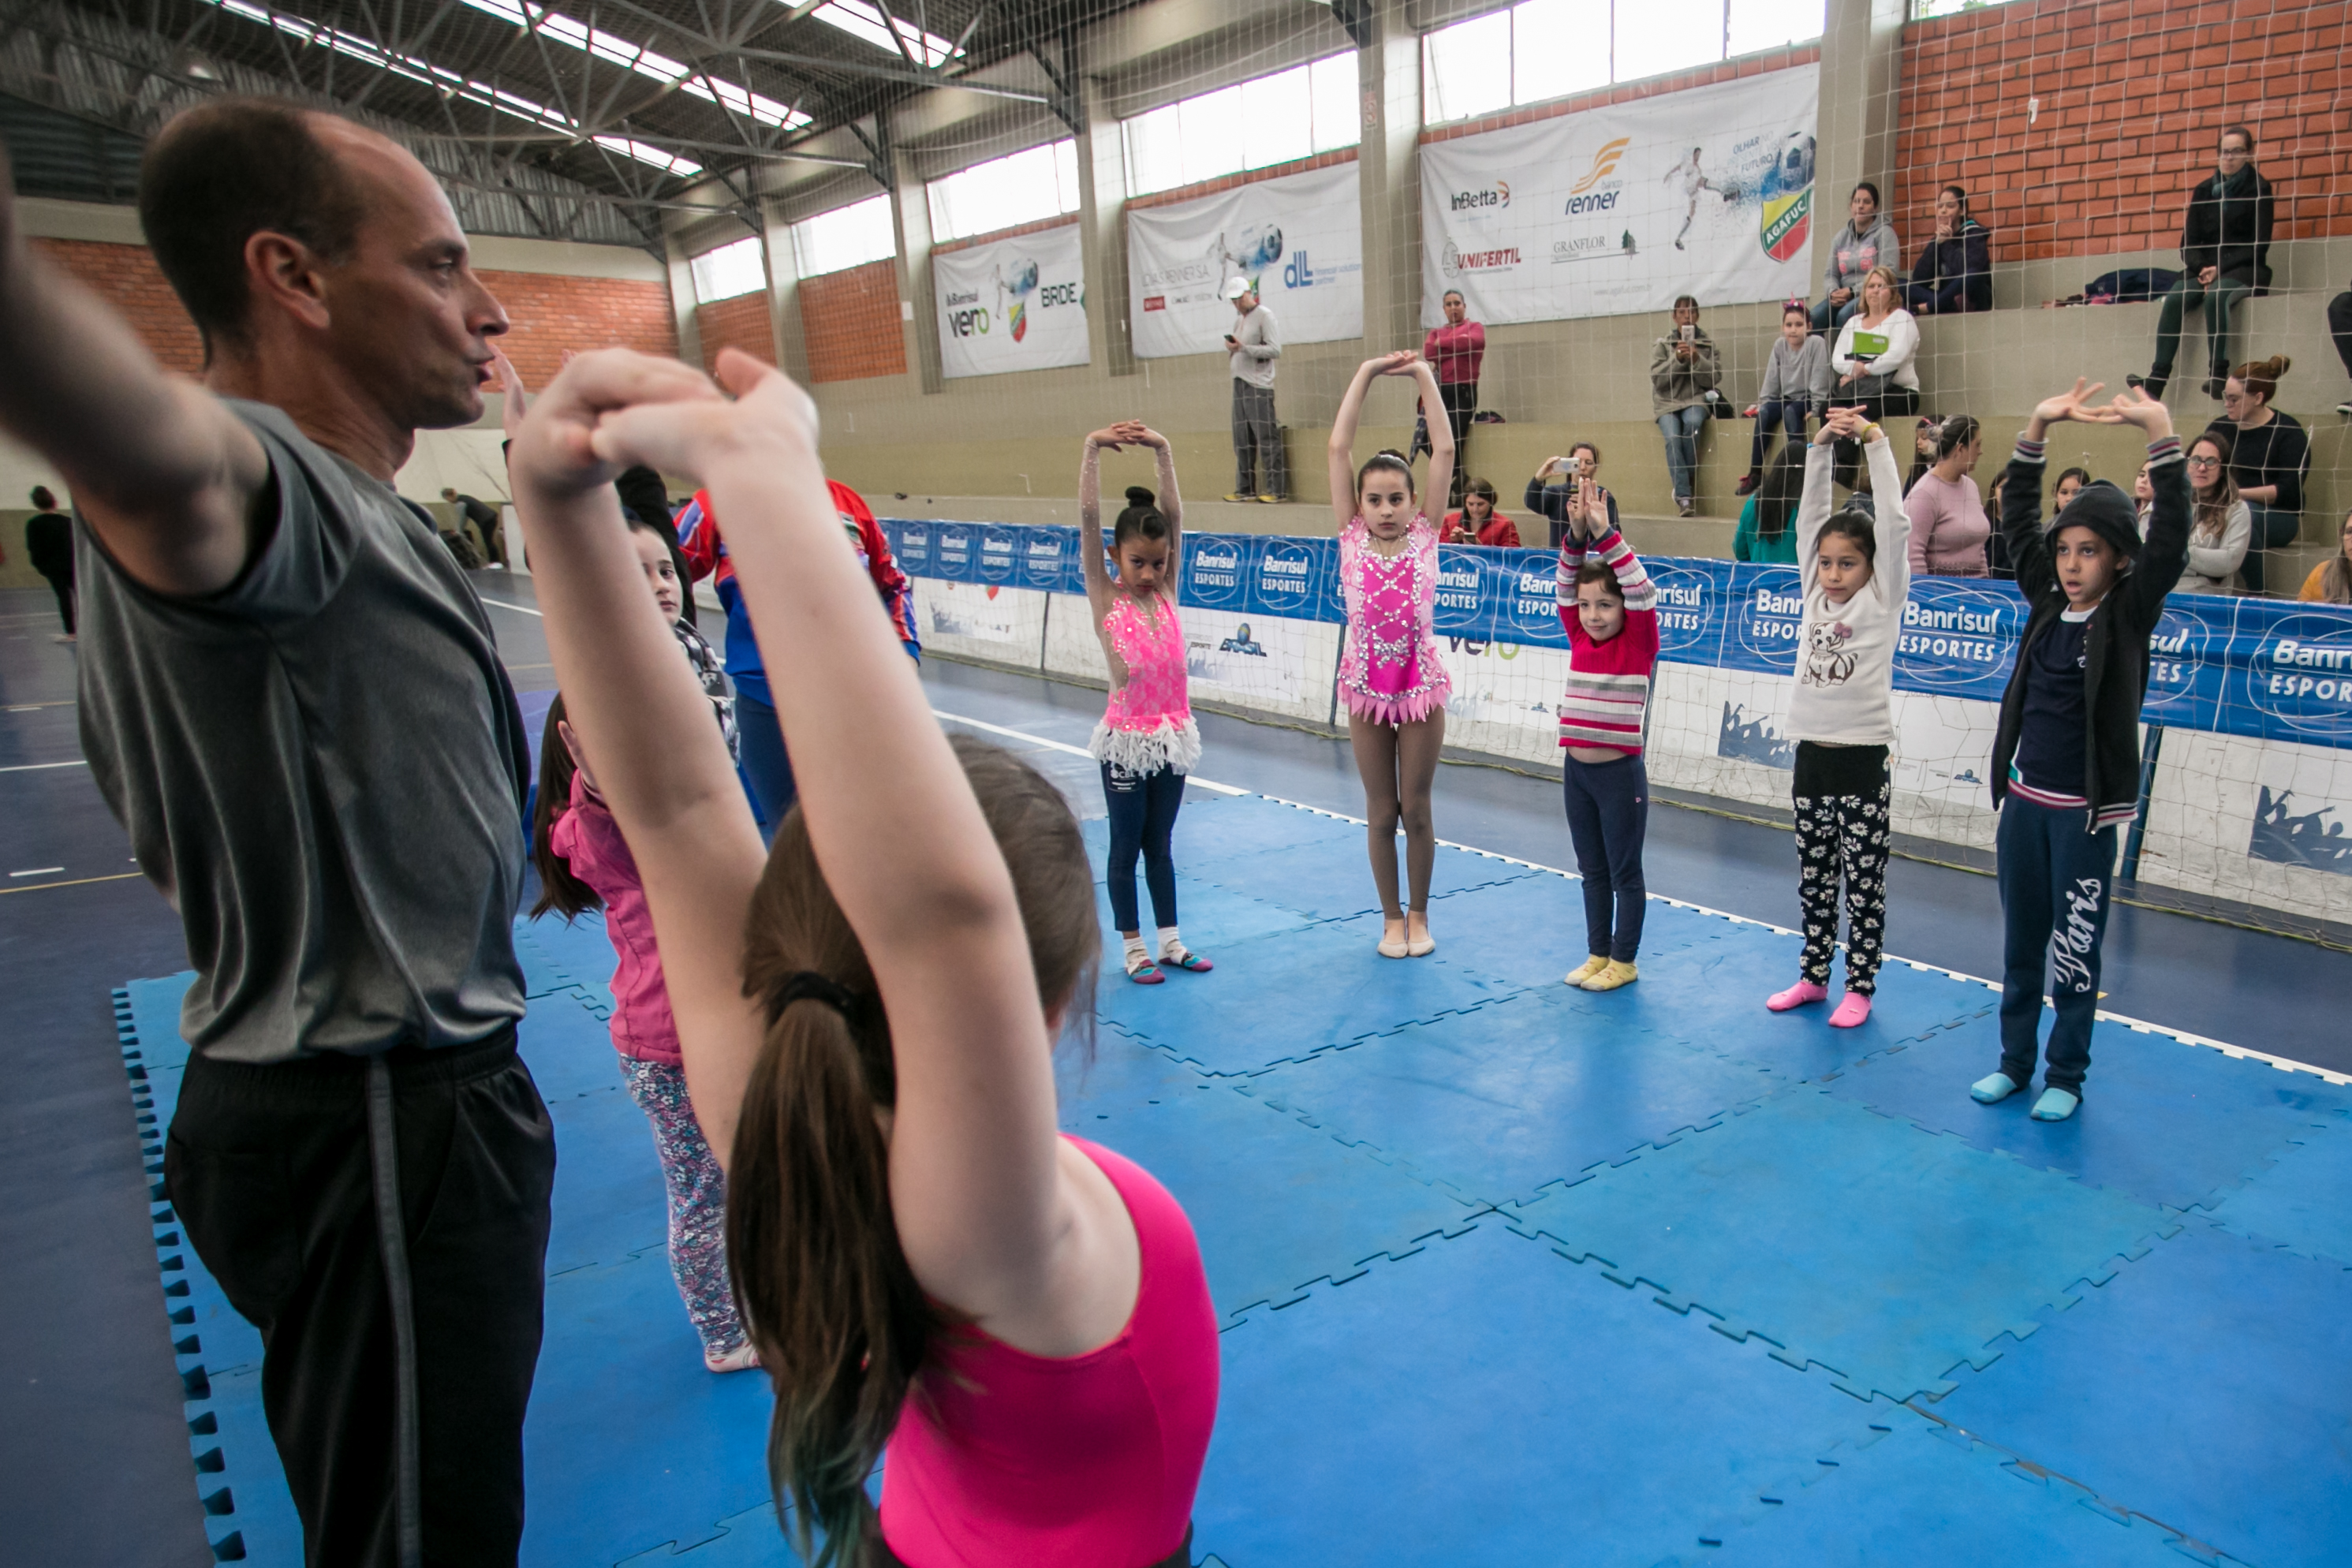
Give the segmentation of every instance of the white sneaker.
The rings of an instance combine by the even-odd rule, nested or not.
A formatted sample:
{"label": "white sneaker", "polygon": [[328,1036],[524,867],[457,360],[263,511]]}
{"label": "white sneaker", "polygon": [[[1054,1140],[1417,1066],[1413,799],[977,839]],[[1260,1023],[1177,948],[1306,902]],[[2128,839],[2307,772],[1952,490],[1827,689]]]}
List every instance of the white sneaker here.
{"label": "white sneaker", "polygon": [[1695,515],[1695,503],[1690,498],[1675,497],[1675,503],[1679,516],[1686,519]]}

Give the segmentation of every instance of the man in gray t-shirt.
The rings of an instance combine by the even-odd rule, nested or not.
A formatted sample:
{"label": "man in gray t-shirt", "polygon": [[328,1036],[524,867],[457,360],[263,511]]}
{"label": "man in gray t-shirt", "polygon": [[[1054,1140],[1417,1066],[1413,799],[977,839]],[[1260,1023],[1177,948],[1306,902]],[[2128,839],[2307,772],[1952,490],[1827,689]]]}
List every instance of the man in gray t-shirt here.
{"label": "man in gray t-shirt", "polygon": [[1235,278],[1226,283],[1223,293],[1238,312],[1234,327],[1224,338],[1233,382],[1232,433],[1236,460],[1235,491],[1225,498],[1228,501],[1279,501],[1287,496],[1286,460],[1275,408],[1274,387],[1281,344],[1274,313],[1263,304],[1248,279]]}
{"label": "man in gray t-shirt", "polygon": [[0,198],[0,345],[18,373],[0,384],[0,424],[68,476],[78,507],[82,740],[98,785],[128,830],[142,868],[181,914],[196,977],[182,1007],[190,1054],[165,1149],[165,1182],[177,1221],[234,1307],[264,1331],[263,1400],[313,1562],[341,1564],[512,1563],[523,1527],[521,1429],[539,1346],[554,1148],[551,1121],[514,1045],[524,994],[510,932],[520,884],[527,740],[481,605],[425,516],[391,488],[418,430],[477,418],[506,315],[469,268],[465,237],[433,176],[394,143],[339,119],[268,101],[221,100],[181,114],[148,145],[140,205],[149,245],[206,342],[205,387],[166,377],[120,319],[29,251]]}

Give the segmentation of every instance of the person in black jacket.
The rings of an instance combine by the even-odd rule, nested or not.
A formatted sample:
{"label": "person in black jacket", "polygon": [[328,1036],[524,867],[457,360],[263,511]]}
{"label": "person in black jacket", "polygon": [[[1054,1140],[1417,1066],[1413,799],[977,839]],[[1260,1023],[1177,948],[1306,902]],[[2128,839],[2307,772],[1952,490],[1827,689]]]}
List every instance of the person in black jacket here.
{"label": "person in black jacket", "polygon": [[26,524],[26,556],[32,568],[48,581],[56,596],[64,629],[57,641],[74,643],[77,631],[73,542],[71,519],[58,510],[55,495],[46,487],[34,487],[29,497],[36,510]]}
{"label": "person in black jacket", "polygon": [[2208,434],[2221,433],[2231,437],[2231,476],[2252,514],[2251,546],[2241,570],[2247,593],[2262,595],[2267,588],[2267,552],[2293,544],[2299,533],[2304,486],[2311,458],[2307,431],[2293,416],[2272,408],[2279,379],[2291,368],[2292,359],[2283,354],[2237,366],[2224,384],[2224,416],[2208,426]]}
{"label": "person in black jacket", "polygon": [[2185,216],[2181,252],[2186,273],[2162,301],[2154,362],[2146,377],[2127,376],[2127,384],[2159,399],[2171,375],[2178,350],[2184,310],[2202,303],[2209,339],[2210,375],[2203,385],[2207,395],[2219,400],[2228,374],[2231,314],[2240,298],[2264,295],[2273,275],[2266,259],[2273,225],[2273,187],[2252,164],[2255,137],[2245,126],[2233,125],[2221,132],[2216,173],[2193,188]]}
{"label": "person in black jacket", "polygon": [[1984,311],[1992,308],[1990,249],[1991,231],[1969,214],[1965,189],[1949,184],[1937,194],[1934,235],[1919,254],[1904,293],[1906,306],[1915,316]]}
{"label": "person in black jacket", "polygon": [[[2039,1121],[2071,1117],[2081,1099],[2098,996],[2101,948],[2116,861],[2116,826],[2137,816],[2139,775],[2137,721],[2147,679],[2150,637],[2186,563],[2192,502],[2180,446],[2163,404],[2135,391],[2096,408],[2089,401],[2102,388],[2077,381],[2073,391],[2042,402],[2023,429],[2007,473],[2001,525],[2020,589],[2031,608],[2001,705],[1990,770],[1997,827],[1997,875],[2005,923],[2000,1068],[1971,1087],[1977,1100],[1994,1104],[2030,1083],[2039,1050],[2038,1026],[2045,988],[2057,1015],[2047,1046],[2044,1090],[2031,1113]],[[2130,499],[2107,480],[2086,483],[2045,531],[2040,516],[2048,425],[2063,421],[2136,425],[2147,435],[2153,516],[2143,543]]]}
{"label": "person in black jacket", "polygon": [[[2333,342],[2348,374],[2352,374],[2352,289],[2332,298],[2326,307],[2326,312]],[[2352,396],[2337,404],[2336,413],[2352,416]]]}

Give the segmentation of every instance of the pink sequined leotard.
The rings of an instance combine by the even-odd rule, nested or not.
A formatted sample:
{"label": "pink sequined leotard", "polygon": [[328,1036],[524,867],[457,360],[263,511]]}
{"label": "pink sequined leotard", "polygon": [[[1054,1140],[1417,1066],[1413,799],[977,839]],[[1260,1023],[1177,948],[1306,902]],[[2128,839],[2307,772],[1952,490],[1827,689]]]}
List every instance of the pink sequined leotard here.
{"label": "pink sequined leotard", "polygon": [[1201,736],[1189,707],[1186,641],[1175,603],[1167,595],[1156,595],[1149,609],[1124,594],[1116,595],[1103,620],[1103,636],[1128,668],[1128,679],[1110,693],[1105,716],[1097,727],[1088,748],[1094,758],[1135,773],[1150,773],[1164,768],[1186,774],[1198,763],[1202,750]]}
{"label": "pink sequined leotard", "polygon": [[1340,580],[1347,612],[1346,640],[1339,670],[1340,696],[1349,713],[1382,724],[1415,722],[1443,706],[1451,685],[1432,632],[1438,574],[1438,542],[1424,515],[1415,514],[1402,551],[1391,558],[1375,552],[1363,518],[1353,518],[1340,535]]}

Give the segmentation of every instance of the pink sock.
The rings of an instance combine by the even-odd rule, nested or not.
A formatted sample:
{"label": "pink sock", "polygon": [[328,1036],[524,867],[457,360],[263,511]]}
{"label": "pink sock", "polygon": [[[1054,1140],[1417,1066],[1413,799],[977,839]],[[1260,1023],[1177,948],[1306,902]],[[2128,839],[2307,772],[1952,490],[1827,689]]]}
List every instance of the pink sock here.
{"label": "pink sock", "polygon": [[1830,1027],[1849,1028],[1858,1026],[1868,1018],[1872,1004],[1871,995],[1848,991],[1829,1019]]}
{"label": "pink sock", "polygon": [[1825,986],[1801,979],[1798,984],[1768,998],[1768,1009],[1777,1012],[1785,1011],[1802,1005],[1824,1000],[1827,994]]}

